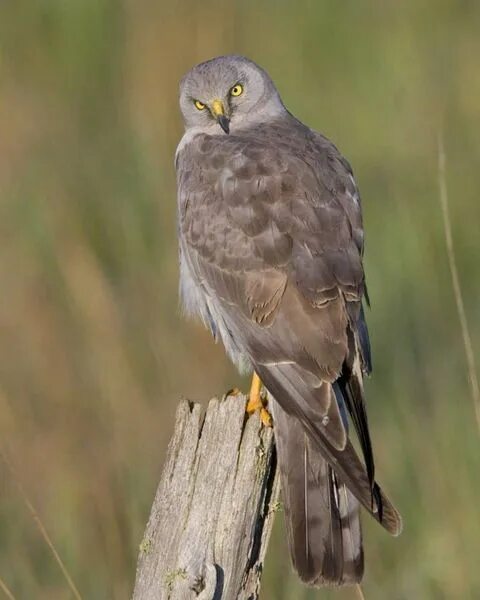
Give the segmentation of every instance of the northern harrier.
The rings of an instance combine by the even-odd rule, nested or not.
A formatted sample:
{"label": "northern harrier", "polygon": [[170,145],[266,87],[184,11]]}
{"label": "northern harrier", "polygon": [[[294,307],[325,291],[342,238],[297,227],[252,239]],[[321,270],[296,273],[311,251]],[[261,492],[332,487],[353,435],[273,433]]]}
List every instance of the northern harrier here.
{"label": "northern harrier", "polygon": [[[186,130],[176,152],[181,282],[181,294],[186,312],[198,314],[215,336],[221,338],[230,357],[240,368],[254,371],[249,407],[259,406],[260,380],[274,398],[272,410],[283,493],[288,539],[293,563],[303,581],[312,584],[350,584],[362,580],[363,554],[359,513],[360,504],[393,535],[401,533],[401,517],[375,480],[374,463],[361,378],[371,370],[369,339],[362,306],[366,291],[362,262],[363,232],[359,193],[349,164],[329,140],[301,123],[285,107],[269,75],[252,61],[239,56],[222,56],[196,66],[181,80],[180,103]],[[349,422],[353,425],[364,458],[360,460],[349,438]]]}

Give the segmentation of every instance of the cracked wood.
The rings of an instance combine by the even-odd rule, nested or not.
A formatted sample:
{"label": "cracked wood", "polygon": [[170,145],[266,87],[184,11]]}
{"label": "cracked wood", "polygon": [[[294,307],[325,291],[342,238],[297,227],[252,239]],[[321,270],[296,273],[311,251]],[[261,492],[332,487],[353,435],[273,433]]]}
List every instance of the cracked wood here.
{"label": "cracked wood", "polygon": [[262,425],[258,412],[248,418],[245,413],[246,397],[230,396],[223,400],[211,399],[204,417],[200,405],[183,400],[178,406],[174,433],[169,445],[163,472],[140,549],[133,600],[254,600],[258,597],[265,555],[276,509],[279,483],[277,477],[273,430]]}

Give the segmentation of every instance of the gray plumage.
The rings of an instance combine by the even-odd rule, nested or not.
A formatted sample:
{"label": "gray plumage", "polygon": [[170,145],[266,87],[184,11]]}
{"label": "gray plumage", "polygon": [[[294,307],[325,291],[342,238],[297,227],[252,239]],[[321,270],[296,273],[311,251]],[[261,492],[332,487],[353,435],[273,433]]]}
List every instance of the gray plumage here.
{"label": "gray plumage", "polygon": [[[370,370],[370,347],[361,303],[366,291],[362,262],[363,232],[360,198],[349,164],[329,140],[302,124],[286,110],[268,73],[244,57],[226,56],[203,63],[190,71],[181,81],[180,104],[186,127],[176,155],[181,296],[187,313],[199,315],[217,338],[221,338],[230,357],[243,371],[254,368],[275,400],[272,409],[281,475],[289,545],[294,566],[303,580],[312,584],[339,584],[359,582],[363,573],[363,553],[358,504],[362,504],[393,536],[401,532],[401,517],[375,481],[374,465],[363,393],[362,374]],[[353,423],[364,456],[361,461],[349,438],[349,420]]]}

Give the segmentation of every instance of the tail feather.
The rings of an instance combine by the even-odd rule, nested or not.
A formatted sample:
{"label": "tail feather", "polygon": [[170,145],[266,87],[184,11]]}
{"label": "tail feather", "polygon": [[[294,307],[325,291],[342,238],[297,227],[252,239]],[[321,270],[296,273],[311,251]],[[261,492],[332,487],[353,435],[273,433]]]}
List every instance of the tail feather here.
{"label": "tail feather", "polygon": [[277,435],[277,445],[285,510],[287,534],[293,564],[302,580],[312,585],[340,585],[357,583],[362,579],[364,567],[362,539],[359,511],[360,504],[345,485],[340,482],[332,469],[312,444],[302,424],[297,418],[287,415],[277,403],[273,403],[273,413]]}
{"label": "tail feather", "polygon": [[[393,535],[398,535],[402,528],[402,521],[398,512],[377,483],[371,484],[366,467],[359,458],[351,442],[348,440],[343,450],[334,447],[311,419],[307,418],[302,408],[305,404],[303,398],[312,393],[308,386],[296,372],[299,367],[293,364],[279,364],[266,366],[256,365],[256,370],[269,391],[282,407],[289,409],[288,419],[298,419],[316,451],[330,464],[341,483],[346,485],[350,491],[370,514],[388,531]],[[277,430],[277,438],[286,434],[280,426]],[[293,378],[295,382],[295,388],[290,382]],[[284,429],[288,430],[289,424]]]}

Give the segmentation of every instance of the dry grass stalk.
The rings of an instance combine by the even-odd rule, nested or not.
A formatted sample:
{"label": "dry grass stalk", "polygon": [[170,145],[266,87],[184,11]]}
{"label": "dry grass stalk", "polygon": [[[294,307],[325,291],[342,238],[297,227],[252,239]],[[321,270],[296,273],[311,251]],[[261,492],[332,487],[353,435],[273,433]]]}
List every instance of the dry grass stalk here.
{"label": "dry grass stalk", "polygon": [[356,584],[355,589],[357,598],[360,600],[365,600],[365,597],[362,589],[361,584]]}
{"label": "dry grass stalk", "polygon": [[439,195],[442,213],[447,252],[453,288],[461,329],[467,363],[468,373],[477,424],[480,432],[480,389],[475,367],[475,360],[462,293],[460,283],[457,267],[451,228],[446,180],[446,159],[442,135],[438,135],[438,161]]}
{"label": "dry grass stalk", "polygon": [[[11,475],[13,480],[19,491],[24,503],[31,515],[39,530],[42,537],[52,553],[54,558],[63,574],[72,593],[76,600],[83,600],[58,552],[55,547],[41,519],[27,495],[22,485],[10,460],[3,450],[0,450],[1,456],[7,468]],[[4,592],[5,591],[4,587],[0,585]],[[13,597],[10,592],[10,597],[13,598]]]}
{"label": "dry grass stalk", "polygon": [[16,600],[14,595],[13,594],[4,582],[0,576],[0,589],[5,595],[9,600]]}

